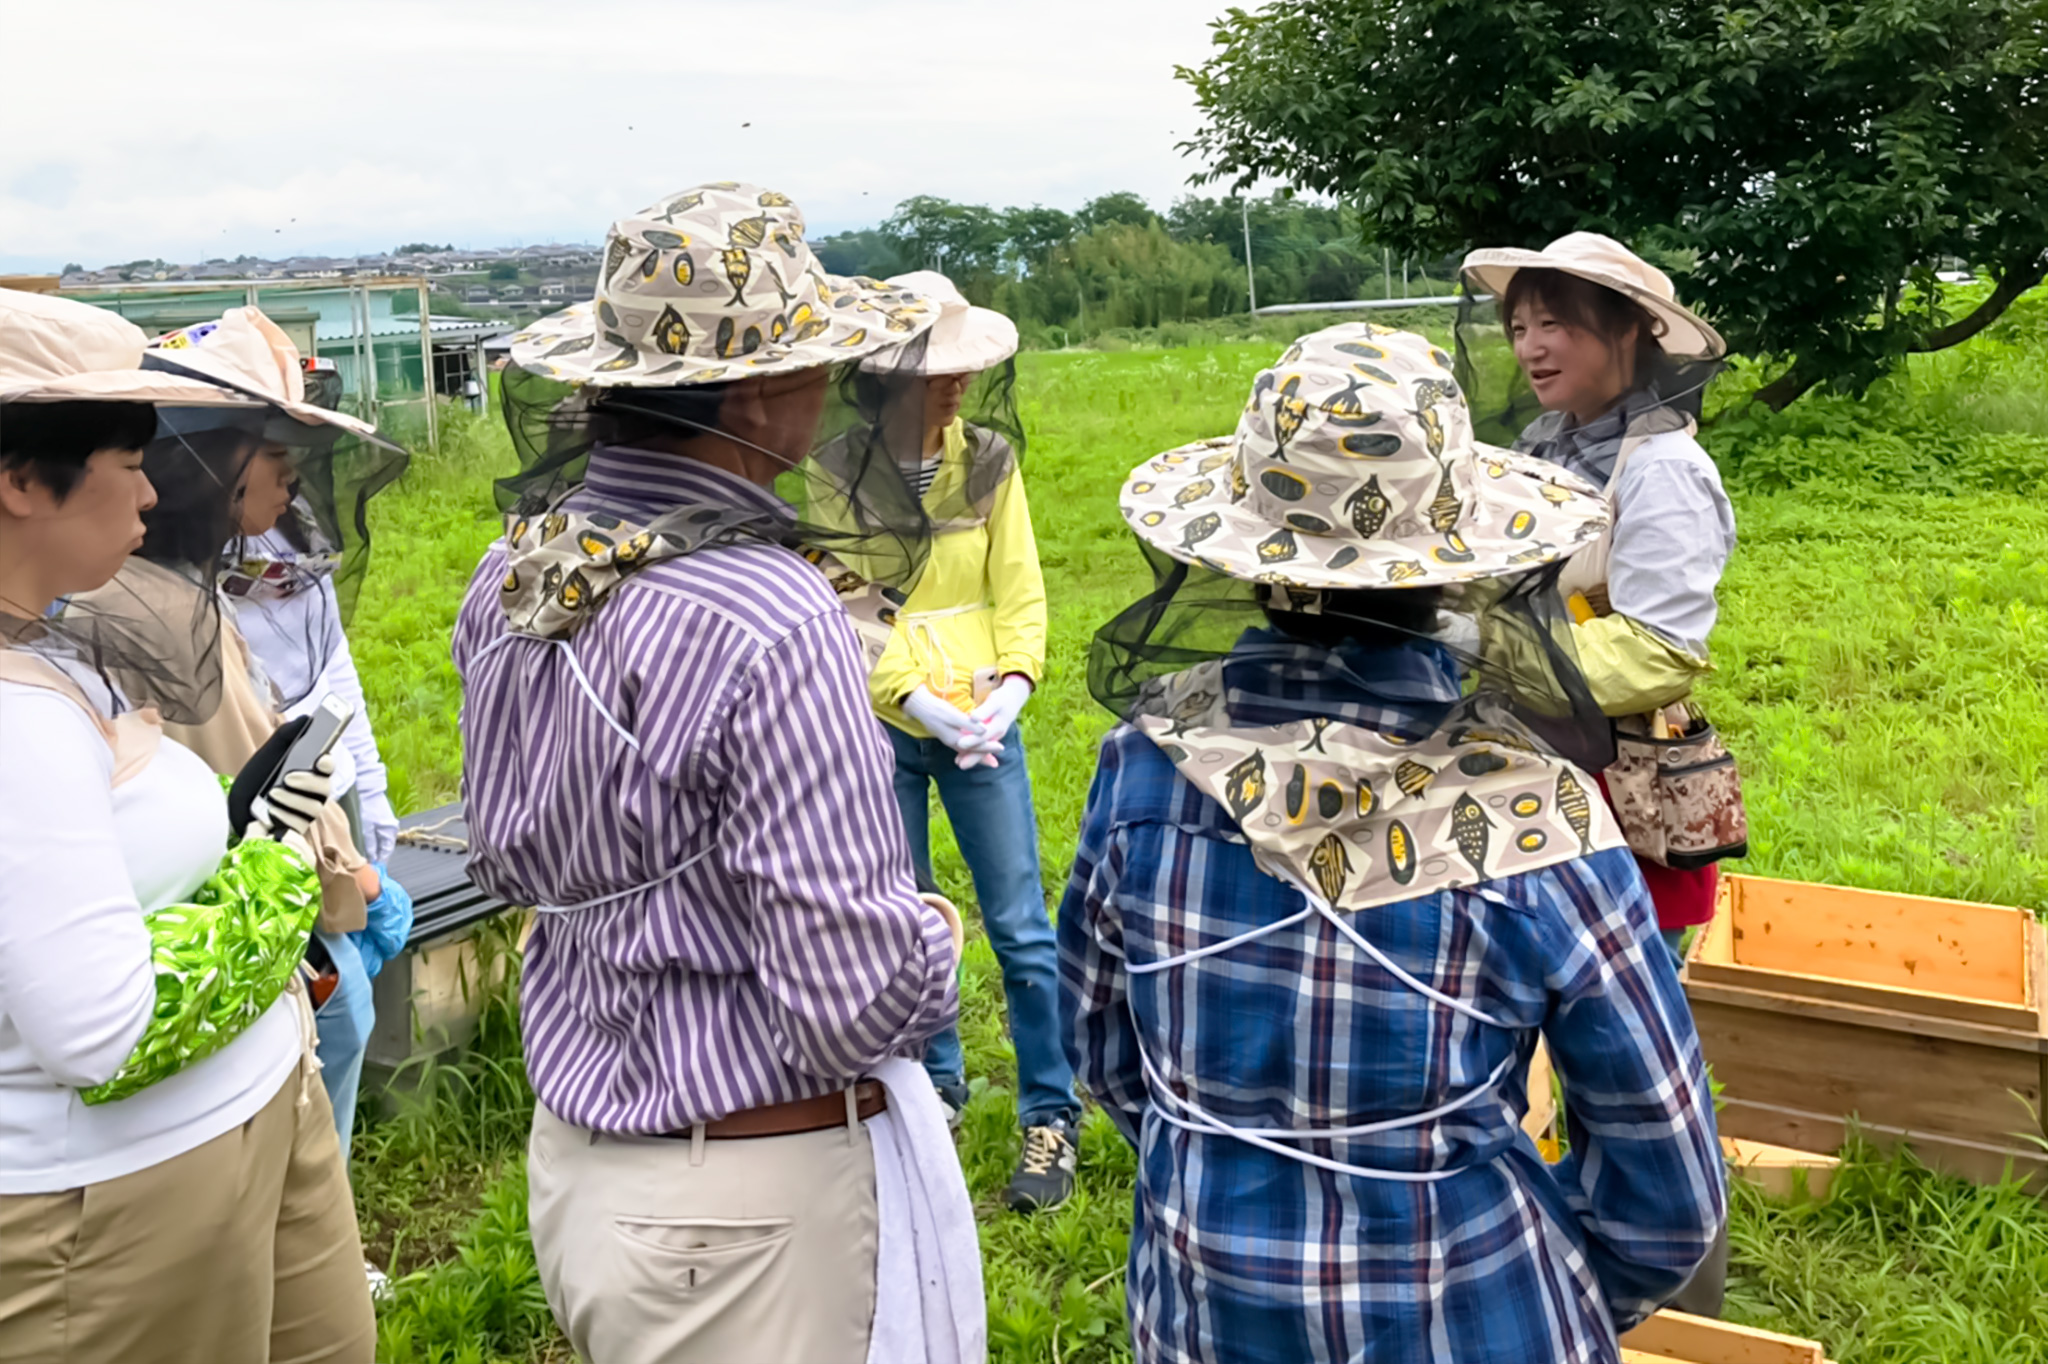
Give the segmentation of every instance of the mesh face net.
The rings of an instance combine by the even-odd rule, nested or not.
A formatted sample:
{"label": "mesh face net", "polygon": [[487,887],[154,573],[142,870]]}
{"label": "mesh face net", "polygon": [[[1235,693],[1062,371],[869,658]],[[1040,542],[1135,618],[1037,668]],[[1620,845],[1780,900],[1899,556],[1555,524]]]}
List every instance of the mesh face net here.
{"label": "mesh face net", "polygon": [[[855,439],[834,440],[820,450],[818,464],[843,483],[850,481],[851,470],[845,466],[847,452],[863,450],[878,440],[915,490],[922,489],[922,505],[936,534],[984,523],[1003,484],[1021,465],[1026,441],[1016,407],[1014,361],[1007,360],[988,369],[968,375],[905,376],[874,388],[876,428]],[[831,485],[806,482],[805,503],[812,519],[833,519]],[[957,420],[963,444],[957,452],[949,451],[942,433]]]}
{"label": "mesh face net", "polygon": [[[1469,402],[1475,437],[1482,442],[1516,448],[1530,426],[1545,414],[1518,362],[1501,318],[1499,300],[1472,294],[1470,283],[1460,299],[1456,321],[1455,375]],[[1656,396],[1635,415],[1655,422],[1651,429],[1678,429],[1700,418],[1706,387],[1725,367],[1723,360],[1673,358],[1658,350],[1648,373],[1636,375],[1636,391]]]}
{"label": "mesh face net", "polygon": [[[497,482],[497,506],[510,515],[531,516],[547,511],[582,483],[596,446],[655,447],[681,462],[691,455],[670,449],[669,442],[689,442],[764,466],[782,465],[773,486],[786,507],[771,513],[754,506],[692,506],[673,513],[688,525],[654,525],[672,555],[750,540],[830,553],[861,578],[907,594],[928,556],[933,524],[896,455],[894,442],[924,401],[923,377],[917,373],[922,337],[866,361],[830,367],[821,386],[816,369],[720,384],[606,388],[553,381],[514,365],[503,371],[502,401],[521,471]],[[751,442],[733,443],[734,420],[723,410],[727,402],[741,403],[783,429],[783,449],[771,455]],[[805,437],[813,407],[818,411],[815,428]]]}
{"label": "mesh face net", "polygon": [[[1324,593],[1279,582],[1254,583],[1181,562],[1140,543],[1154,575],[1155,589],[1098,630],[1089,653],[1089,686],[1094,698],[1126,722],[1144,715],[1167,715],[1165,679],[1215,659],[1263,674],[1257,718],[1240,712],[1235,694],[1228,698],[1234,723],[1272,724],[1273,697],[1304,716],[1344,718],[1411,741],[1504,714],[1519,722],[1537,747],[1597,773],[1614,761],[1613,727],[1590,694],[1572,647],[1570,620],[1556,587],[1559,565],[1448,589],[1381,589]],[[1414,685],[1423,663],[1440,668],[1455,690]],[[1411,666],[1388,668],[1398,654]]]}
{"label": "mesh face net", "polygon": [[157,506],[144,514],[145,542],[135,557],[185,579],[206,583],[238,602],[237,611],[261,677],[280,709],[295,705],[318,687],[334,645],[325,610],[316,598],[318,579],[343,563],[339,538],[322,525],[317,507],[328,506],[336,453],[342,448],[337,429],[300,423],[273,409],[185,409],[163,413],[157,438],[144,452],[144,468],[157,492]]}

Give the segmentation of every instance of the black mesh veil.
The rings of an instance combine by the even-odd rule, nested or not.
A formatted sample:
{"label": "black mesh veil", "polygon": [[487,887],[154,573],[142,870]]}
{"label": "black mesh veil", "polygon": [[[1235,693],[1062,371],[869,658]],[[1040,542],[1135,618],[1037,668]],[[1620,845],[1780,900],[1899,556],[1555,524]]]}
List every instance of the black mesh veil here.
{"label": "black mesh veil", "polygon": [[[926,564],[933,526],[891,443],[914,405],[923,403],[923,377],[917,372],[925,338],[920,336],[859,362],[825,367],[821,412],[807,451],[774,479],[783,507],[766,512],[757,505],[685,506],[647,527],[671,555],[750,539],[832,554],[859,577],[906,595]],[[680,459],[690,458],[687,445],[722,446],[721,410],[742,384],[758,385],[759,402],[801,410],[818,401],[816,370],[801,370],[730,383],[688,384],[671,387],[578,385],[551,379],[514,364],[503,371],[502,404],[521,469],[495,485],[499,510],[517,518],[546,513],[584,481],[591,453],[599,444],[664,448]],[[741,455],[742,447],[726,446],[724,454]]]}
{"label": "black mesh veil", "polygon": [[[1615,758],[1612,725],[1592,697],[1573,651],[1569,618],[1556,587],[1559,564],[1451,588],[1386,588],[1332,592],[1240,579],[1183,562],[1140,542],[1156,586],[1098,630],[1089,655],[1089,689],[1098,701],[1126,722],[1147,714],[1167,714],[1168,678],[1210,661],[1265,672],[1258,695],[1292,697],[1307,714],[1344,715],[1399,738],[1418,743],[1441,729],[1513,729],[1517,740],[1565,758],[1588,771],[1602,771]],[[1384,666],[1391,650],[1408,655],[1406,668]],[[1236,722],[1261,723],[1238,713],[1234,695],[1225,698]],[[1452,685],[1427,686],[1432,669]]]}
{"label": "black mesh veil", "polygon": [[[1482,442],[1514,448],[1524,444],[1524,435],[1545,414],[1518,363],[1500,315],[1500,299],[1473,292],[1469,282],[1459,301],[1456,324],[1455,375],[1468,400],[1475,437]],[[1656,394],[1654,408],[1671,430],[1699,421],[1707,385],[1726,367],[1721,359],[1673,357],[1658,349],[1652,357],[1649,374],[1638,374],[1636,388]]]}

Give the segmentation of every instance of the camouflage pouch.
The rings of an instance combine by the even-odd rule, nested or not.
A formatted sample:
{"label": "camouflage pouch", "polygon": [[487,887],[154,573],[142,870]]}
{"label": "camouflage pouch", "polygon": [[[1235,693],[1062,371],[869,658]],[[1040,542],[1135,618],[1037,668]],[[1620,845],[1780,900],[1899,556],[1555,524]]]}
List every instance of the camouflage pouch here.
{"label": "camouflage pouch", "polygon": [[1747,819],[1736,761],[1697,705],[1685,705],[1682,730],[1665,739],[1652,736],[1648,717],[1629,717],[1617,722],[1617,759],[1604,775],[1619,823],[1632,850],[1646,859],[1680,870],[1696,869],[1726,858],[1741,858],[1747,852]]}

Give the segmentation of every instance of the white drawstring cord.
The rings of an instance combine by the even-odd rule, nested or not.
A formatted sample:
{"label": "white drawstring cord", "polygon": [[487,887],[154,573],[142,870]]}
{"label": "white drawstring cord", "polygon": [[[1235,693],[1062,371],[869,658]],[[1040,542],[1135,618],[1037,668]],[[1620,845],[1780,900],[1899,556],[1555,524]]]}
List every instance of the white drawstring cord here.
{"label": "white drawstring cord", "polygon": [[650,890],[674,879],[710,855],[714,849],[715,845],[700,850],[661,875],[629,888],[584,901],[566,905],[535,905],[536,912],[552,914],[570,913],[592,908]]}
{"label": "white drawstring cord", "polygon": [[479,653],[475,661],[479,663],[504,644],[515,639],[531,641],[558,647],[563,651],[577,683],[599,714],[620,738],[638,754],[641,746],[637,737],[624,727],[604,704],[587,676],[569,640],[515,633],[508,631],[494,640]]}
{"label": "white drawstring cord", "polygon": [[[1461,1110],[1493,1091],[1511,1070],[1519,1055],[1511,1049],[1484,1081],[1456,1099],[1425,1112],[1341,1128],[1305,1129],[1244,1128],[1232,1126],[1171,1090],[1145,1046],[1144,1031],[1132,1011],[1139,1060],[1156,1110],[1166,1122],[1188,1132],[1232,1137],[1260,1149],[1333,1172],[1404,1183],[1432,1183],[1463,1172],[1470,1166],[1438,1171],[1407,1172],[1352,1165],[1283,1145],[1284,1141],[1336,1140],[1379,1134],[1420,1126]],[[1327,900],[1290,881],[1305,902],[1301,911],[1219,942],[1153,962],[1131,963],[1123,952],[1097,939],[1104,952],[1124,960],[1128,974],[1149,974],[1196,961],[1294,925],[1318,913],[1410,989],[1478,1022],[1512,1031],[1512,1026],[1445,994],[1416,979],[1347,923]],[[1505,904],[1499,894],[1476,890],[1485,899]],[[1134,1007],[1127,993],[1127,1012]]]}

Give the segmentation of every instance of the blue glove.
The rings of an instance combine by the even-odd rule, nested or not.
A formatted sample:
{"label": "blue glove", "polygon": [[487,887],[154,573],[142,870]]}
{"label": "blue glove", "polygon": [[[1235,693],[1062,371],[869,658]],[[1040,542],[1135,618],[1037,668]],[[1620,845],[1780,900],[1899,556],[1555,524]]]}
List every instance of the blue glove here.
{"label": "blue glove", "polygon": [[414,907],[410,894],[390,876],[384,863],[376,864],[382,888],[379,897],[367,906],[366,927],[351,934],[369,977],[376,978],[385,962],[404,951],[413,925]]}

